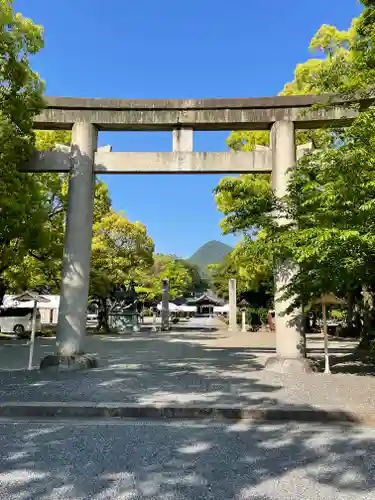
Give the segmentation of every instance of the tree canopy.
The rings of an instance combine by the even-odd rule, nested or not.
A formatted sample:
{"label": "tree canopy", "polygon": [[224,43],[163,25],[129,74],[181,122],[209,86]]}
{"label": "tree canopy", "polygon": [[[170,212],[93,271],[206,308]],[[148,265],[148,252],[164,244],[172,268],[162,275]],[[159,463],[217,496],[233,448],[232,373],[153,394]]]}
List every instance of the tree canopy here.
{"label": "tree canopy", "polygon": [[8,0],[0,0],[0,82],[0,162],[1,166],[0,189],[0,304],[6,289],[6,279],[3,274],[12,265],[20,263],[29,250],[40,248],[43,244],[44,233],[41,229],[47,219],[47,212],[37,181],[31,176],[18,172],[17,166],[28,160],[33,149],[35,141],[33,130],[33,119],[43,107],[43,84],[36,73],[32,70],[29,61],[29,56],[37,53],[43,47],[42,28],[20,14],[14,14],[12,7],[12,2]]}
{"label": "tree canopy", "polygon": [[[281,200],[275,196],[268,175],[242,175],[236,178],[224,178],[215,190],[218,207],[225,217],[221,225],[225,233],[239,233],[245,236],[230,256],[226,266],[237,274],[248,288],[259,286],[278,261],[290,259],[299,264],[299,269],[286,292],[294,301],[294,306],[304,304],[310,300],[327,292],[332,292],[344,297],[355,296],[361,302],[364,296],[374,292],[374,203],[375,198],[374,127],[375,110],[372,106],[362,112],[351,126],[340,130],[325,130],[297,133],[297,142],[312,141],[316,149],[299,161],[290,178],[288,195]],[[334,26],[323,25],[312,40],[309,48],[320,56],[297,66],[293,81],[285,85],[282,94],[335,92],[347,97],[360,94],[367,96],[372,93],[375,63],[375,7],[369,2],[362,14],[355,20],[347,31],[339,31]],[[233,132],[227,142],[232,149],[250,151],[258,144],[269,144],[268,132]],[[282,209],[289,224],[281,227],[276,223],[275,216]]]}
{"label": "tree canopy", "polygon": [[161,300],[161,288],[162,280],[166,278],[169,280],[169,288],[170,298],[173,300],[182,297],[186,292],[190,290],[193,284],[193,275],[192,268],[187,266],[185,262],[171,255],[155,254],[153,264],[150,269],[146,274],[144,278],[144,282],[148,289],[147,298],[149,300]]}

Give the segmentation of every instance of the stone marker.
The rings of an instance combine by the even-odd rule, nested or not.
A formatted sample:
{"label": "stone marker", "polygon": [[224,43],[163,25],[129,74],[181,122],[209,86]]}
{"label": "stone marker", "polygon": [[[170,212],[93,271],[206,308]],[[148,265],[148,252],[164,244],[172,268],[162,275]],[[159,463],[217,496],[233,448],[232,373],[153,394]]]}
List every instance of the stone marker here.
{"label": "stone marker", "polygon": [[237,329],[237,308],[236,285],[236,279],[230,279],[229,282],[229,331],[233,332],[238,330]]}
{"label": "stone marker", "polygon": [[167,331],[170,329],[169,322],[169,280],[167,279],[163,279],[162,284],[162,299],[161,322],[161,331]]}

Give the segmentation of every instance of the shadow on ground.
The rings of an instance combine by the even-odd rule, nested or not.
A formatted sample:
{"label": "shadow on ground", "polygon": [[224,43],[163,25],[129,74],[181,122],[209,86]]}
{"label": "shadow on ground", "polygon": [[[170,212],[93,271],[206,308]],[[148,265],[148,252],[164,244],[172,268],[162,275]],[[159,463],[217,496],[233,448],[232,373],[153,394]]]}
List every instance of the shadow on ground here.
{"label": "shadow on ground", "polygon": [[[266,500],[302,498],[308,499],[325,498],[345,500],[375,498],[374,459],[375,433],[352,426],[328,427],[312,424],[268,424],[241,422],[217,425],[168,422],[151,424],[73,423],[60,422],[44,423],[32,421],[21,424],[0,424],[0,499],[30,500],[55,499],[105,500],[116,499],[250,499]],[[0,401],[105,401],[147,404],[158,403],[215,404],[269,408],[282,407],[278,392],[281,388],[281,378],[259,379],[264,362],[251,349],[208,346],[197,342],[194,334],[161,333],[150,336],[141,334],[124,337],[88,338],[88,348],[99,355],[102,367],[89,372],[49,374],[16,370],[1,373]],[[53,350],[53,341],[39,340],[36,355],[40,357]],[[294,410],[314,410],[314,402],[304,404],[290,401],[285,406]],[[27,358],[28,348],[15,345],[5,352]],[[328,379],[339,390],[338,378]]]}
{"label": "shadow on ground", "polygon": [[[258,356],[251,353],[251,349],[207,346],[201,344],[205,336],[199,336],[199,342],[188,334],[182,337],[178,333],[171,334],[169,332],[150,335],[106,336],[89,338],[87,344],[89,352],[96,354],[100,361],[100,368],[85,372],[61,372],[57,373],[19,370],[1,371],[0,401],[107,401],[146,404],[150,403],[167,404],[181,403],[198,404],[248,405],[273,406],[274,402],[268,398],[266,394],[281,388],[278,384],[271,386],[264,384],[251,374],[263,369],[263,365]],[[53,351],[53,342],[42,341],[35,357],[40,358]],[[21,354],[27,362],[28,347],[23,349],[9,348],[13,355]]]}
{"label": "shadow on ground", "polygon": [[297,426],[293,424],[264,425],[244,422],[228,425],[188,424],[132,425],[47,423],[43,424],[30,422],[26,424],[0,424],[0,499],[22,500],[61,499],[67,500],[140,499],[168,500],[211,499],[266,500],[327,498],[345,500],[375,498],[375,479],[373,474],[375,446],[375,433],[351,427],[324,427],[312,424]]}
{"label": "shadow on ground", "polygon": [[188,330],[192,332],[215,332],[219,331],[219,328],[215,326],[206,326],[198,327],[190,326],[187,328],[186,325],[177,323],[173,325],[173,330],[176,331],[184,331]]}
{"label": "shadow on ground", "polygon": [[[348,374],[360,376],[375,376],[375,367],[373,357],[366,355],[360,355],[351,353],[339,356],[331,355],[329,356],[330,367],[332,374]],[[320,358],[317,362],[319,371],[324,371],[324,360]]]}
{"label": "shadow on ground", "polygon": [[[0,371],[0,402],[18,402],[22,401],[43,402],[106,402],[151,405],[198,405],[202,407],[216,405],[269,409],[289,407],[304,402],[306,410],[313,405],[325,409],[368,413],[372,407],[375,394],[374,377],[363,377],[360,384],[356,377],[341,374],[332,377],[323,374],[294,376],[276,374],[263,370],[265,361],[275,352],[272,347],[268,348],[264,337],[259,337],[257,342],[265,344],[261,347],[228,347],[228,338],[220,334],[185,332],[132,333],[127,336],[88,336],[86,350],[99,357],[99,368],[90,371],[72,372],[26,372],[29,348],[26,342],[2,344],[0,348],[0,366],[8,369]],[[36,365],[45,356],[54,352],[55,341],[51,339],[37,339],[35,357]],[[241,336],[235,335],[230,340],[236,343]]]}

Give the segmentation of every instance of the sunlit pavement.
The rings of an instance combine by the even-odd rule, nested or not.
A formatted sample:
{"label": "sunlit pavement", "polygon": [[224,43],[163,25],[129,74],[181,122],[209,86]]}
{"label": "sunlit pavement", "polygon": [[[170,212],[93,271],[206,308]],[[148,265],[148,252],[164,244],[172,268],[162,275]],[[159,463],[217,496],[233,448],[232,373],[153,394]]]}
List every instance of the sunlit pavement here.
{"label": "sunlit pavement", "polygon": [[[168,339],[172,342],[178,342],[201,345],[207,348],[241,348],[252,351],[263,364],[270,355],[275,354],[275,333],[265,331],[228,333],[226,324],[217,318],[201,317],[182,321],[172,325],[172,331],[163,336],[164,341]],[[0,337],[0,370],[23,370],[27,367],[29,351],[29,341],[10,337]],[[37,338],[34,359],[34,365],[37,367],[43,357],[55,351],[56,338]],[[136,334],[128,333],[118,337],[119,342],[129,341],[134,344],[140,339],[152,341],[156,337],[151,333],[152,318],[145,318],[145,322],[140,333]],[[330,341],[329,350],[331,354],[339,355],[346,354],[353,351],[358,341],[347,339]],[[307,346],[309,354],[322,355],[323,349],[323,337],[319,335],[307,335]],[[92,336],[89,332],[86,343],[86,352],[98,351],[98,341],[104,339],[102,352],[109,345],[104,341],[111,336],[105,335]],[[156,324],[160,329],[160,318]]]}
{"label": "sunlit pavement", "polygon": [[243,422],[231,425],[215,425],[207,423],[165,423],[129,422],[114,424],[85,422],[0,423],[0,500],[71,500],[202,499],[314,500],[319,499],[362,500],[375,498],[375,431],[358,428],[329,427],[311,424],[260,425]]}
{"label": "sunlit pavement", "polygon": [[[118,403],[134,405],[198,405],[203,408],[215,405],[256,409],[291,408],[304,411],[314,408],[352,412],[372,415],[375,396],[375,377],[359,377],[344,374],[328,375],[282,375],[263,370],[268,357],[274,355],[274,334],[269,332],[251,332],[230,334],[224,330],[203,328],[177,329],[171,332],[157,332],[145,331],[134,334],[87,336],[86,350],[99,358],[99,368],[89,371],[69,372],[40,372],[36,369],[30,372],[26,371],[29,349],[28,343],[24,341],[1,341],[0,362],[0,403],[32,403],[71,402],[77,404],[82,402],[97,403]],[[38,367],[40,359],[55,351],[55,339],[37,339],[33,366]]]}
{"label": "sunlit pavement", "polygon": [[[375,430],[356,427],[336,427],[319,424],[279,424],[269,425],[244,421],[231,424],[217,424],[206,422],[93,420],[59,421],[2,419],[0,423],[0,499],[30,500],[191,499],[277,500],[288,499],[375,499]],[[262,370],[265,359],[274,353],[274,333],[229,334],[208,318],[203,322],[189,321],[190,329],[178,328],[171,332],[143,332],[121,336],[87,336],[87,349],[99,356],[100,368],[86,372],[63,372],[56,374],[25,371],[29,349],[26,341],[2,340],[0,344],[0,362],[5,370],[1,372],[0,402],[73,402],[77,404],[112,402],[139,404],[225,405],[250,408],[340,409],[372,412],[375,398],[375,378],[334,375],[279,376]],[[55,339],[37,339],[34,363],[54,350]],[[316,337],[311,339],[311,346],[321,341]]]}

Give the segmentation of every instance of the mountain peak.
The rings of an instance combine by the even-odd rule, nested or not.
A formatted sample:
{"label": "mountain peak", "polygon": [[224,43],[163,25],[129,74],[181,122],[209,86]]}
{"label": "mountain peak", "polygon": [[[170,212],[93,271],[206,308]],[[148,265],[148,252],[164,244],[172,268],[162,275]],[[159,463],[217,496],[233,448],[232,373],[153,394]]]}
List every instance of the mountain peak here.
{"label": "mountain peak", "polygon": [[212,240],[207,242],[198,249],[189,259],[189,261],[198,266],[203,274],[207,274],[207,266],[210,264],[217,264],[221,263],[226,256],[234,249],[226,244],[220,241],[216,240]]}

